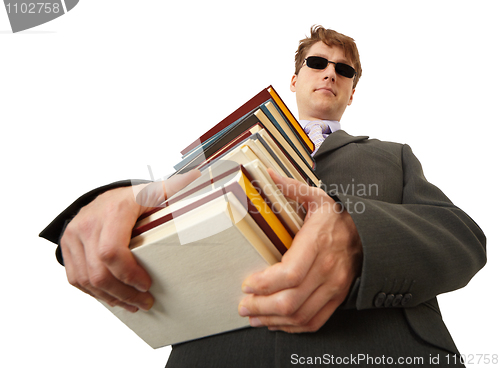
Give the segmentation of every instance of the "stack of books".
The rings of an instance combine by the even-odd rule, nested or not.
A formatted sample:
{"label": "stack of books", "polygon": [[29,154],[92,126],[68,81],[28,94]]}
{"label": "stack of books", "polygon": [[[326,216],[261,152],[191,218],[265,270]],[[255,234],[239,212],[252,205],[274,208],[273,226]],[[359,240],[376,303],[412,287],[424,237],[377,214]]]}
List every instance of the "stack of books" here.
{"label": "stack of books", "polygon": [[176,175],[194,169],[201,170],[201,176],[166,201],[165,205],[140,218],[133,229],[130,247],[138,262],[146,269],[153,281],[150,291],[155,298],[155,305],[147,312],[130,313],[118,307],[107,307],[147,343],[154,348],[187,341],[249,326],[248,318],[239,317],[238,304],[245,295],[240,288],[245,278],[281,260],[303,223],[303,214],[298,204],[284,197],[267,172],[268,167],[282,175],[313,186],[319,186],[320,182],[314,173],[314,161],[311,156],[314,145],[271,85],[259,93],[183,150],[182,160],[176,165]]}

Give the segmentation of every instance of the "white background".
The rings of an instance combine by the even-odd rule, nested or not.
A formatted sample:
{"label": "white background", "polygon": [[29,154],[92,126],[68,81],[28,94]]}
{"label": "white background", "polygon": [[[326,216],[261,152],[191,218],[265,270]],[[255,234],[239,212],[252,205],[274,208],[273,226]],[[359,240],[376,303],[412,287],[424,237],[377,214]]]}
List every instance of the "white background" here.
{"label": "white background", "polygon": [[[497,1],[420,1],[416,6],[400,1],[194,1],[83,0],[67,15],[28,31],[12,35],[6,13],[0,8],[0,89],[2,217],[1,226],[2,241],[1,366],[10,368],[38,365],[56,367],[164,367],[171,348],[152,350],[96,301],[67,284],[64,269],[55,262],[54,245],[36,236],[53,218],[83,192],[122,178],[148,178],[147,164],[152,166],[155,177],[166,175],[180,158],[180,150],[263,88],[272,84],[295,113],[295,99],[288,87],[294,68],[293,57],[299,40],[309,33],[310,26],[316,23],[354,37],[360,51],[363,73],[352,103],[340,123],[351,134],[366,134],[372,137],[409,144],[422,162],[427,179],[441,188],[459,206],[478,222],[488,237],[489,263],[465,288],[439,297],[444,319],[460,350],[465,354],[500,354],[498,306],[498,183],[499,67]],[[470,366],[492,366],[479,364],[477,355]]]}

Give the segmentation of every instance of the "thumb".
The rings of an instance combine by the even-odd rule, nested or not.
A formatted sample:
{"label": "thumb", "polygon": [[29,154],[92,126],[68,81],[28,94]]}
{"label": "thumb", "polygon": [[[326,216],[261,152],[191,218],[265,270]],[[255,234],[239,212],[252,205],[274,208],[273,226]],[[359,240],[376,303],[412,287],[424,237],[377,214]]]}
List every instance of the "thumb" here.
{"label": "thumb", "polygon": [[194,169],[183,174],[175,175],[163,181],[164,195],[166,200],[167,199],[185,187],[196,179],[201,176],[201,171]]}
{"label": "thumb", "polygon": [[142,186],[136,197],[136,202],[143,207],[143,212],[159,206],[164,208],[164,202],[169,198],[192,182],[196,179],[201,176],[201,172],[198,170],[192,170],[186,173],[173,176],[165,180],[150,183]]}
{"label": "thumb", "polygon": [[314,188],[307,185],[297,180],[281,176],[275,172],[271,169],[267,169],[269,174],[277,186],[282,192],[284,196],[297,202],[302,205],[307,205],[307,203],[314,201],[318,194],[318,188]]}

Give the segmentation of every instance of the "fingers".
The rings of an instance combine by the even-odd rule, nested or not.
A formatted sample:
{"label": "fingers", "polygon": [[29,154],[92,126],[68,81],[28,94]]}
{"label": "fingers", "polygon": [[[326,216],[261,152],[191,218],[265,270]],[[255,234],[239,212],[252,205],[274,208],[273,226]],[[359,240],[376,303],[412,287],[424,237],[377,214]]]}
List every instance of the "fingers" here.
{"label": "fingers", "polygon": [[[243,291],[252,295],[242,300],[239,307],[239,315],[260,317],[256,320],[251,318],[251,323],[257,321],[256,326],[262,323],[268,326],[272,324],[284,324],[284,321],[301,323],[312,318],[316,311],[324,305],[332,298],[333,292],[324,286],[331,268],[324,266],[325,259],[319,256],[320,252],[314,241],[315,237],[321,231],[313,220],[304,226],[295,238],[292,246],[283,257],[282,262],[276,264],[259,273],[250,276],[243,282]],[[261,321],[260,316],[264,316],[265,320]],[[336,265],[330,265],[333,269]]]}
{"label": "fingers", "polygon": [[241,316],[262,315],[274,315],[291,316],[301,308],[304,303],[315,291],[321,285],[322,281],[315,273],[308,273],[304,280],[289,288],[284,288],[271,294],[266,294],[262,295],[256,294],[247,297],[241,301],[239,311]]}
{"label": "fingers", "polygon": [[70,232],[67,232],[61,240],[61,246],[65,263],[65,267],[68,281],[71,285],[88,294],[107,303],[111,306],[115,306],[118,305],[131,312],[135,312],[139,309],[134,306],[126,304],[120,301],[115,297],[98,288],[94,287],[89,277],[86,260],[84,253],[83,246],[78,239],[73,239],[71,248],[67,246],[68,239]]}
{"label": "fingers", "polygon": [[[165,181],[129,188],[119,188],[105,192],[88,205],[82,208],[76,217],[68,224],[61,240],[61,248],[65,262],[68,281],[74,286],[86,293],[106,302],[112,306],[118,305],[132,312],[142,309],[149,310],[154,302],[154,298],[148,291],[152,283],[150,276],[136,260],[129,248],[132,230],[139,216],[149,208],[159,205],[166,198],[181,189],[201,175],[198,170],[193,170],[185,174],[173,177]],[[135,190],[139,195],[134,196]]]}
{"label": "fingers", "polygon": [[[298,318],[294,319],[295,323],[290,323],[287,321],[283,321],[283,324],[279,324],[280,321],[276,320],[276,321],[266,319],[266,317],[259,318],[259,320],[255,322],[257,323],[261,322],[262,325],[269,326],[268,329],[272,331],[280,330],[291,333],[315,332],[318,330],[324,325],[340,304],[337,301],[333,300],[326,304],[309,320],[305,323],[302,322],[302,319]],[[260,320],[261,318],[262,322]]]}
{"label": "fingers", "polygon": [[[134,258],[123,251],[123,257],[118,256],[114,257],[112,263],[107,263],[107,258],[104,262],[100,254],[95,254],[89,250],[86,254],[88,278],[91,288],[91,290],[96,289],[99,293],[94,292],[99,299],[103,299],[102,293],[115,298],[120,302],[130,306],[137,307],[144,310],[149,310],[152,306],[154,302],[153,296],[148,292],[146,292],[151,284],[150,276],[136,263]],[[131,264],[130,269],[127,268],[127,264]],[[131,285],[139,285],[140,289],[136,286]],[[127,258],[133,258],[128,261]]]}
{"label": "fingers", "polygon": [[292,179],[282,177],[269,170],[270,175],[286,196],[302,204],[307,210],[306,221],[294,239],[292,245],[282,258],[282,262],[276,264],[259,273],[249,276],[244,282],[242,287],[244,292],[252,294],[242,300],[239,306],[240,315],[249,317],[251,326],[267,326],[273,330],[277,329],[289,332],[302,332],[315,331],[321,327],[347,296],[352,282],[359,271],[361,247],[357,231],[349,215],[338,210],[335,202],[323,190],[311,187]]}
{"label": "fingers", "polygon": [[[110,218],[120,220],[106,222],[99,234],[98,238],[92,241],[97,242],[97,246],[90,246],[86,247],[86,256],[90,265],[89,269],[94,265],[99,269],[101,262],[117,280],[136,289],[141,292],[146,292],[151,286],[151,278],[143,268],[138,263],[129,248],[131,236],[131,231],[136,221],[135,216],[122,216],[127,210],[117,208],[115,213],[110,213]],[[107,291],[116,296],[112,289]]]}
{"label": "fingers", "polygon": [[273,171],[272,169],[268,169],[269,174],[275,183],[287,198],[294,200],[305,207],[309,212],[311,209],[315,210],[326,201],[331,198],[322,190],[318,188],[312,187],[293,179],[281,176]]}
{"label": "fingers", "polygon": [[[270,170],[270,174],[274,177],[275,182],[282,187],[283,193],[291,198],[300,202],[309,208],[308,215],[308,220],[296,235],[291,246],[283,256],[281,262],[277,263],[263,271],[252,275],[245,279],[242,286],[242,290],[247,293],[263,295],[271,294],[283,289],[293,288],[301,284],[309,272],[319,253],[319,248],[329,235],[329,231],[324,223],[327,215],[331,215],[329,208],[333,206],[334,202],[330,197],[324,198],[320,191],[316,192],[308,189],[311,188],[297,181],[279,176]],[[314,216],[312,215],[320,210],[314,203],[323,203],[325,211],[324,216]]]}
{"label": "fingers", "polygon": [[[108,221],[99,234],[99,244],[97,248],[87,247],[86,255],[89,262],[89,268],[98,280],[104,279],[102,288],[108,293],[117,297],[121,300],[138,306],[142,309],[149,309],[153,303],[153,297],[147,292],[151,286],[151,278],[144,269],[138,263],[128,247],[131,236],[131,230],[135,224],[138,216],[123,216],[128,209],[126,203],[123,207],[116,204],[108,214],[112,218],[119,218],[121,221]],[[202,174],[197,170],[192,170],[187,173],[170,178],[164,182],[155,184],[161,184],[161,191],[167,196],[172,195],[190,183]],[[115,279],[106,277],[106,269],[112,274]],[[159,186],[154,186],[151,192],[158,191]],[[158,193],[154,193],[151,198],[158,197]],[[101,263],[105,265],[105,269],[100,267]],[[122,283],[131,287],[125,287]]]}
{"label": "fingers", "polygon": [[[289,332],[308,332],[315,331],[321,327],[335,310],[340,305],[347,295],[349,290],[348,284],[329,280],[324,278],[319,273],[312,271],[298,287],[291,289],[286,289],[270,295],[251,295],[242,300],[239,307],[240,315],[249,317],[250,323],[253,327],[268,326],[272,331],[277,329]],[[318,265],[312,266],[313,271],[317,269],[321,262],[317,261]]]}
{"label": "fingers", "polygon": [[159,206],[166,200],[185,187],[194,180],[201,176],[201,172],[195,169],[186,173],[173,176],[164,181],[154,182],[148,184],[137,186],[136,191],[136,202],[146,208],[141,212],[145,212],[147,209]]}
{"label": "fingers", "polygon": [[154,300],[151,294],[146,292],[151,285],[151,279],[144,269],[137,263],[128,247],[130,241],[131,231],[140,212],[140,207],[135,201],[130,188],[120,188],[106,193],[96,198],[91,204],[82,208],[78,214],[68,225],[61,240],[61,247],[65,263],[68,280],[72,285],[89,294],[112,305],[119,305],[130,311],[135,311],[139,308],[147,310],[151,308]]}
{"label": "fingers", "polygon": [[165,188],[166,198],[168,198],[182,189],[196,179],[201,176],[201,171],[194,169],[186,173],[177,175],[170,178],[163,182]]}
{"label": "fingers", "polygon": [[316,254],[309,252],[307,248],[299,241],[294,240],[291,247],[282,258],[282,261],[273,265],[258,273],[253,274],[243,281],[242,290],[247,293],[266,295],[271,294],[284,289],[294,288],[302,283],[315,259]]}
{"label": "fingers", "polygon": [[[269,295],[251,295],[242,300],[239,307],[240,316],[254,316],[259,317],[260,321],[267,326],[276,325],[301,325],[306,323],[326,304],[332,300],[339,299],[339,305],[348,293],[350,282],[346,277],[343,260],[339,257],[317,257],[303,281],[294,287],[281,290]],[[265,316],[263,321],[260,316]]]}

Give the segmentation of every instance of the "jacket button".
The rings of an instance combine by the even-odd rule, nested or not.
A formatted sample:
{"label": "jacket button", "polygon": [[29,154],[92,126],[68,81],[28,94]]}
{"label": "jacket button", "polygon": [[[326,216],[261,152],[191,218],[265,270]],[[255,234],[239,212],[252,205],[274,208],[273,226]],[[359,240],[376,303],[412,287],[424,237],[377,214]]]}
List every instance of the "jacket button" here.
{"label": "jacket button", "polygon": [[401,301],[401,305],[404,306],[408,304],[412,298],[412,294],[410,293],[408,293],[404,295],[402,300]]}
{"label": "jacket button", "polygon": [[384,307],[389,307],[391,306],[393,301],[395,297],[394,294],[388,294],[386,299],[384,303]]}
{"label": "jacket button", "polygon": [[400,305],[403,298],[403,295],[401,294],[397,294],[396,296],[395,294],[394,300],[393,298],[392,305],[393,307],[398,306]]}
{"label": "jacket button", "polygon": [[374,303],[376,307],[381,307],[383,306],[386,299],[386,294],[382,292],[381,292],[377,294],[375,298]]}

